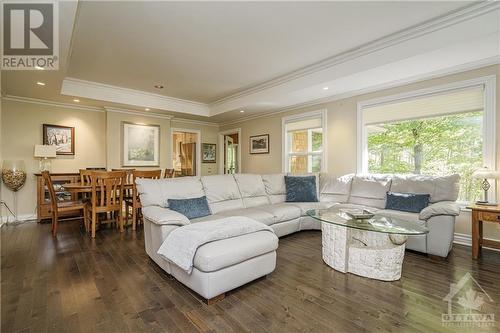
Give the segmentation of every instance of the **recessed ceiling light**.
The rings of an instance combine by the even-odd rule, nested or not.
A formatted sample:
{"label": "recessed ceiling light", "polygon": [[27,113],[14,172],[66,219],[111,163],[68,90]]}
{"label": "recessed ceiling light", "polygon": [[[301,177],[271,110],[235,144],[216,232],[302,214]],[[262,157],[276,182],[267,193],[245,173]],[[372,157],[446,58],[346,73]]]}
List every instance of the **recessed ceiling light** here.
{"label": "recessed ceiling light", "polygon": [[44,68],[40,66],[35,66],[35,69],[40,70],[44,70]]}
{"label": "recessed ceiling light", "polygon": [[46,84],[43,82],[38,81],[37,83],[36,81],[36,84],[41,86],[45,86]]}
{"label": "recessed ceiling light", "polygon": [[149,108],[145,108],[145,111],[149,111],[150,109]]}
{"label": "recessed ceiling light", "polygon": [[322,88],[324,89],[322,90],[328,90],[330,88],[326,86]]}
{"label": "recessed ceiling light", "polygon": [[246,112],[243,110],[238,111],[241,113],[242,113]]}
{"label": "recessed ceiling light", "polygon": [[78,99],[73,99],[73,101],[78,103],[79,102],[81,101]]}
{"label": "recessed ceiling light", "polygon": [[161,85],[157,84],[159,85],[155,85],[153,86],[157,89],[163,89],[164,87],[165,86]]}

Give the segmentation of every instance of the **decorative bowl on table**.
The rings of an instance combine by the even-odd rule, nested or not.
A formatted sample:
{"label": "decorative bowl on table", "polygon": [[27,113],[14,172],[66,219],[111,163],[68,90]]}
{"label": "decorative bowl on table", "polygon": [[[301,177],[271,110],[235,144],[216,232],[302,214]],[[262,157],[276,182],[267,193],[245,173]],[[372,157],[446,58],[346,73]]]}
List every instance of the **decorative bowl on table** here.
{"label": "decorative bowl on table", "polygon": [[375,215],[374,213],[368,210],[364,209],[341,209],[342,212],[346,214],[353,219],[363,219],[361,220],[369,219],[373,218]]}

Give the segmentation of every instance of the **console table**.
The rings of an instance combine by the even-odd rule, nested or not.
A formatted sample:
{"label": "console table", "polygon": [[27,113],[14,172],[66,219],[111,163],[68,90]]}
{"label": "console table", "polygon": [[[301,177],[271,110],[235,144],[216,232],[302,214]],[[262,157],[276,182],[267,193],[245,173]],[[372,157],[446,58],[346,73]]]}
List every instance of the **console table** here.
{"label": "console table", "polygon": [[483,222],[500,223],[500,205],[493,206],[481,205],[473,205],[466,208],[471,209],[472,213],[472,217],[471,221],[472,225],[472,258],[477,259],[480,253],[482,246],[500,249],[500,242],[489,240],[483,240]]}

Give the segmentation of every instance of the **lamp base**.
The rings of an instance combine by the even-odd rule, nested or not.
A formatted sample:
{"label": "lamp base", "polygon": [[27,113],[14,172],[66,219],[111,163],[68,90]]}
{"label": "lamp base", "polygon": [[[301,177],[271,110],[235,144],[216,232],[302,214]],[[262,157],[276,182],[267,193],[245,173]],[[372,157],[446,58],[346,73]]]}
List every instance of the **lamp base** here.
{"label": "lamp base", "polygon": [[49,159],[45,158],[41,159],[40,158],[39,165],[40,172],[45,171],[51,171],[51,161]]}
{"label": "lamp base", "polygon": [[482,201],[476,201],[475,203],[476,205],[491,206],[495,206],[498,204],[494,202]]}

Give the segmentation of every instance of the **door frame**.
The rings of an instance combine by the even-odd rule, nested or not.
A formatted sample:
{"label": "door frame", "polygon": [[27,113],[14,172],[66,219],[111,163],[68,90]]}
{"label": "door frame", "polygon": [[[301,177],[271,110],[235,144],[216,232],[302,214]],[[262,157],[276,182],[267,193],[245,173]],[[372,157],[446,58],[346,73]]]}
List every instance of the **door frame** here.
{"label": "door frame", "polygon": [[170,145],[169,143],[170,160],[168,164],[172,168],[174,167],[173,162],[173,150],[174,136],[174,132],[184,132],[188,133],[197,134],[196,145],[196,177],[200,177],[201,175],[201,130],[192,129],[184,128],[171,128],[170,135]]}
{"label": "door frame", "polygon": [[218,174],[224,174],[224,165],[225,167],[224,158],[224,136],[230,134],[238,134],[238,146],[237,159],[238,171],[240,174],[242,169],[241,160],[241,151],[242,141],[241,132],[241,128],[236,128],[228,130],[218,132],[218,154],[217,152],[218,158],[217,157],[218,165]]}

